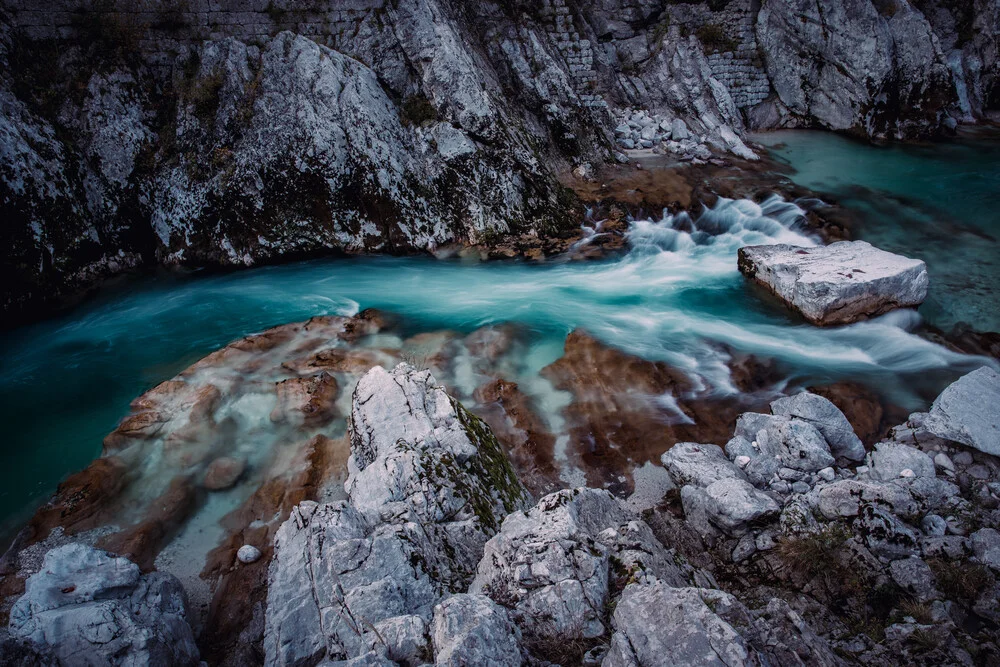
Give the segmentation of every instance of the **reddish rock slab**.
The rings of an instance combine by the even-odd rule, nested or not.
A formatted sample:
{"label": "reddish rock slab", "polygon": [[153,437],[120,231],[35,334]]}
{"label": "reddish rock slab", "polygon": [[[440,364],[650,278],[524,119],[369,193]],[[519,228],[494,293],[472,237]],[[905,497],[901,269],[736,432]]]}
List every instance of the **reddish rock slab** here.
{"label": "reddish rock slab", "polygon": [[516,383],[498,378],[479,387],[473,395],[478,404],[475,411],[489,426],[504,447],[522,482],[536,498],[560,488],[559,473],[554,460],[555,437],[538,414],[530,398],[520,391]]}
{"label": "reddish rock slab", "polygon": [[270,416],[272,422],[287,422],[298,425],[321,426],[332,420],[337,413],[335,402],[339,389],[336,378],[329,373],[324,372],[307,378],[293,378],[276,383],[277,403]]}
{"label": "reddish rock slab", "polygon": [[246,465],[244,459],[224,456],[215,459],[208,465],[201,485],[208,490],[223,490],[232,487],[244,472]]}

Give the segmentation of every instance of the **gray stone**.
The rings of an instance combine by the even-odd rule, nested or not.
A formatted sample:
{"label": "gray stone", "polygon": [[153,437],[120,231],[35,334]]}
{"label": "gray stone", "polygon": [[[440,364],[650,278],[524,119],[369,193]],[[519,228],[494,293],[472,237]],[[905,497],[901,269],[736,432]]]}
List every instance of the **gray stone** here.
{"label": "gray stone", "polygon": [[[487,427],[446,394],[429,373],[402,364],[391,372],[376,366],[357,383],[352,404],[348,490],[350,500],[331,504],[301,503],[277,532],[269,575],[264,648],[268,665],[360,657],[383,648],[391,655],[408,655],[415,650],[416,617],[429,625],[435,604],[445,595],[466,590],[486,542],[509,512],[525,508],[527,497],[501,447]],[[386,646],[387,636],[397,643]]]}
{"label": "gray stone", "polygon": [[1000,373],[989,367],[983,367],[964,376],[947,387],[934,402],[923,427],[935,436],[962,444],[995,456],[1000,456],[1000,378]]}
{"label": "gray stone", "polygon": [[487,543],[469,592],[486,595],[510,610],[511,616],[527,637],[560,638],[567,641],[600,636],[605,630],[602,611],[609,596],[609,582],[611,563],[618,572],[647,572],[674,585],[689,585],[692,573],[675,563],[674,552],[667,550],[654,536],[649,526],[629,512],[608,491],[581,488],[559,491],[544,497],[529,511],[510,514],[504,521],[500,532]]}
{"label": "gray stone", "polygon": [[474,665],[488,665],[500,667],[518,667],[522,664],[519,629],[510,620],[506,610],[485,596],[461,594],[447,598],[435,607],[432,630],[434,649],[435,665],[445,667],[464,667]]}
{"label": "gray stone", "polygon": [[237,552],[237,558],[241,563],[248,564],[253,563],[260,559],[261,555],[261,551],[252,545],[244,544],[246,545],[241,546]]}
{"label": "gray stone", "polygon": [[688,484],[703,488],[721,479],[732,477],[745,479],[744,473],[728,459],[724,451],[717,445],[682,442],[674,445],[662,455],[661,461],[669,473],[673,483],[679,487]]}
{"label": "gray stone", "polygon": [[671,126],[671,138],[675,141],[681,141],[689,139],[691,135],[685,122],[681,119],[677,118],[672,121]]}
{"label": "gray stone", "polygon": [[739,268],[748,277],[764,285],[813,324],[826,325],[844,324],[879,315],[897,308],[918,306],[925,299],[928,286],[926,266],[923,261],[911,259],[880,250],[863,241],[840,241],[827,246],[808,248],[787,245],[747,246],[739,250]]}
{"label": "gray stone", "polygon": [[944,536],[947,531],[947,525],[944,518],[935,514],[928,514],[923,518],[921,526],[924,532],[930,536]]}
{"label": "gray stone", "polygon": [[[869,477],[876,480],[890,481],[900,477],[935,477],[935,467],[932,459],[925,453],[913,447],[901,444],[888,442],[883,442],[875,445],[874,450],[868,454],[867,462],[870,467]],[[903,474],[908,470],[911,474]]]}
{"label": "gray stone", "polygon": [[185,593],[177,578],[157,571],[142,576],[137,565],[125,559],[75,542],[48,551],[40,570],[27,579],[24,593],[11,608],[9,629],[12,636],[30,641],[49,652],[63,664],[172,666],[199,664],[199,654],[187,617]]}
{"label": "gray stone", "polygon": [[992,528],[983,528],[972,534],[969,539],[973,552],[977,559],[982,563],[997,571],[1000,571],[1000,532]]}
{"label": "gray stone", "polygon": [[725,478],[712,483],[703,490],[688,486],[683,487],[681,497],[685,514],[693,517],[704,516],[709,524],[730,535],[740,535],[745,532],[749,523],[758,521],[777,515],[781,509],[772,498],[758,490],[744,479],[732,478]]}
{"label": "gray stone", "polygon": [[803,392],[792,396],[784,397],[771,403],[772,414],[786,416],[803,420],[813,424],[825,438],[834,457],[857,461],[863,460],[865,453],[864,447],[845,416],[835,405],[826,398],[807,392]]}
{"label": "gray stone", "polygon": [[734,597],[721,591],[695,588],[672,588],[661,581],[648,584],[631,584],[625,588],[613,614],[614,633],[608,655],[602,667],[632,667],[636,665],[696,665],[730,667],[758,665],[742,635],[732,626],[717,614],[727,607],[743,607]]}

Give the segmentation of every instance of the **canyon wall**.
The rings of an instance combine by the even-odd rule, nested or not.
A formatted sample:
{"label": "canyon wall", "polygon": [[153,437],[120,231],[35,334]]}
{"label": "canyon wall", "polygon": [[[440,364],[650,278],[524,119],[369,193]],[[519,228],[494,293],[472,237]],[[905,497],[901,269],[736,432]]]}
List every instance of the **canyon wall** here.
{"label": "canyon wall", "polygon": [[582,208],[559,180],[576,166],[626,160],[622,123],[656,117],[660,129],[683,120],[683,130],[655,129],[642,145],[659,150],[660,142],[690,134],[684,159],[704,159],[710,152],[754,157],[741,140],[748,128],[819,127],[875,138],[919,138],[990,118],[1000,96],[996,50],[1000,10],[998,0],[976,0],[968,6],[943,0],[836,0],[714,0],[700,3],[657,0],[499,0],[471,4],[452,0],[174,0],[127,2],[109,0],[1,1],[0,9],[0,272],[5,317],[9,322],[120,271],[152,264],[235,267],[333,252],[426,252],[454,243],[487,245],[564,234],[577,226]]}

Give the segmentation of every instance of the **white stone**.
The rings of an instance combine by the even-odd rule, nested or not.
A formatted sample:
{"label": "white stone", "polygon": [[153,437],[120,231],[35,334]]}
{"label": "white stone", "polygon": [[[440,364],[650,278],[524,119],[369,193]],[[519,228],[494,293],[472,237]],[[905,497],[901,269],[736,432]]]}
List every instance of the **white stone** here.
{"label": "white stone", "polygon": [[261,558],[262,554],[259,549],[246,543],[245,545],[241,546],[237,552],[237,558],[241,563],[248,564],[254,563]]}
{"label": "white stone", "polygon": [[823,325],[843,324],[879,315],[897,308],[918,306],[925,299],[929,282],[925,262],[882,251],[863,241],[841,241],[828,246],[807,248],[787,245],[751,246],[739,250],[739,268],[744,274],[765,286],[812,323]]}

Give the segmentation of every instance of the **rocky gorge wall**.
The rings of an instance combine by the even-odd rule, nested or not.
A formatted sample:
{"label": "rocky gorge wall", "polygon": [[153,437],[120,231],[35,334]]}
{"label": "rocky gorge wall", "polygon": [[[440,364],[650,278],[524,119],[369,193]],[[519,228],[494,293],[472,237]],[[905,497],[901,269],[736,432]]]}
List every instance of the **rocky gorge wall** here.
{"label": "rocky gorge wall", "polygon": [[[0,202],[4,314],[11,320],[117,272],[148,264],[245,266],[326,252],[426,252],[454,243],[487,245],[518,239],[528,249],[577,227],[582,208],[560,181],[576,166],[628,160],[629,143],[697,162],[715,154],[755,157],[742,140],[747,128],[822,127],[876,138],[925,136],[988,118],[998,104],[997,36],[1000,23],[998,0],[976,0],[969,5],[936,0],[840,0],[828,4],[794,0],[685,2],[646,0],[456,2],[451,0],[252,0],[171,0],[118,3],[111,0],[0,1]],[[613,131],[631,118],[636,137]],[[656,119],[656,127],[644,136],[647,118]]]}

